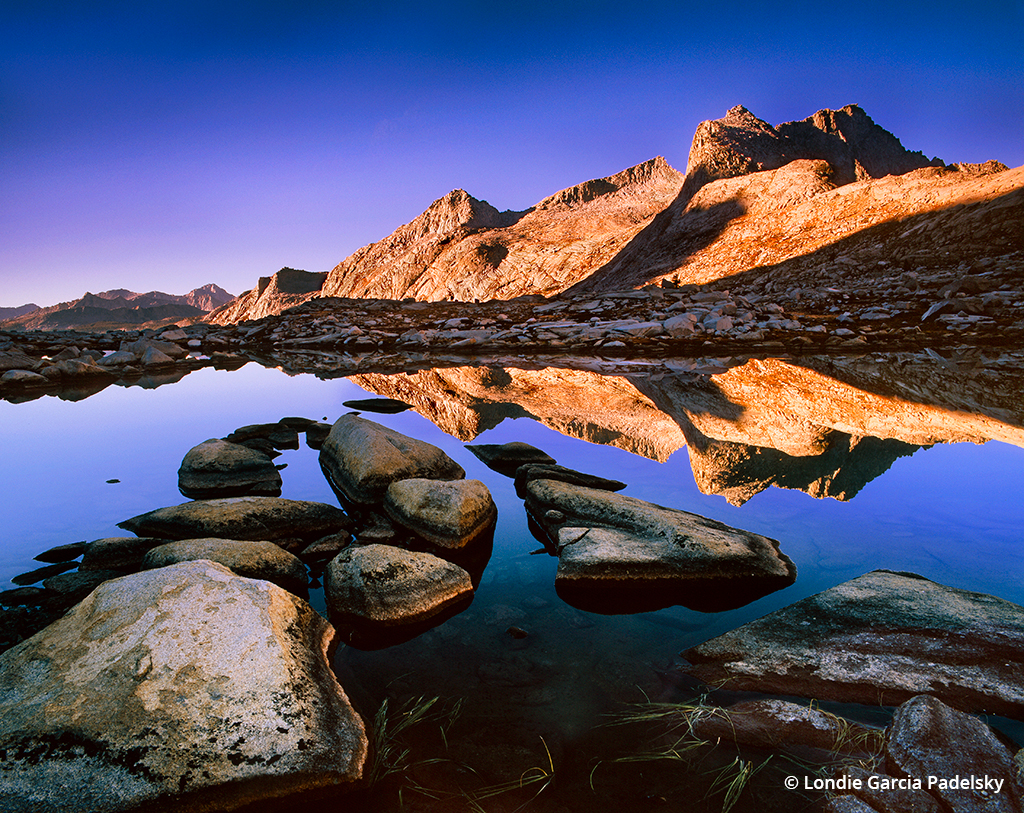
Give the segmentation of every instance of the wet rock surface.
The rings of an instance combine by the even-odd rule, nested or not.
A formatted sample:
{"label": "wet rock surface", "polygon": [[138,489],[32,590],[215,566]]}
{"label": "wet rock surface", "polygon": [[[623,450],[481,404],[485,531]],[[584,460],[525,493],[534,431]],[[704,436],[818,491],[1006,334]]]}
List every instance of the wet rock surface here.
{"label": "wet rock surface", "polygon": [[221,564],[236,574],[247,578],[267,580],[298,596],[306,597],[308,579],[305,567],[299,559],[272,542],[253,540],[245,541],[228,539],[206,538],[181,540],[156,546],[147,552],[142,562],[142,569],[148,570],[194,560],[209,560]]}
{"label": "wet rock surface", "polygon": [[412,638],[465,608],[472,599],[473,587],[469,574],[460,567],[428,553],[407,551],[390,545],[373,544],[346,549],[332,560],[325,571],[325,591],[331,619],[351,645],[372,649]]}
{"label": "wet rock surface", "polygon": [[282,483],[281,475],[267,455],[239,444],[217,439],[210,439],[192,448],[185,456],[178,471],[178,488],[184,496],[195,499],[205,499],[251,495],[280,496]]}
{"label": "wet rock surface", "polygon": [[699,516],[611,492],[577,486],[553,480],[531,480],[525,486],[527,510],[552,541],[559,559],[556,587],[564,598],[577,606],[600,612],[638,611],[677,604],[706,611],[737,607],[794,582],[797,567],[782,553],[776,541]]}
{"label": "wet rock surface", "polygon": [[447,549],[460,549],[471,543],[482,534],[492,530],[497,518],[497,510],[487,486],[479,480],[461,480],[446,481],[423,479],[402,479],[390,484],[384,497],[384,508],[390,518],[432,544]]}
{"label": "wet rock surface", "polygon": [[235,497],[211,500],[199,500],[159,509],[123,521],[117,525],[134,533],[146,534],[163,540],[211,537],[231,539],[262,539],[279,540],[295,538],[312,540],[348,527],[351,522],[339,508],[321,503],[269,497]]}
{"label": "wet rock surface", "polygon": [[1018,719],[1024,716],[1024,687],[1014,652],[1020,652],[1024,630],[1024,608],[993,596],[944,586],[913,574],[877,570],[798,602],[684,652],[692,665],[686,671],[704,681],[737,690],[750,690],[872,705],[894,705],[924,692],[967,710],[991,712]]}
{"label": "wet rock surface", "polygon": [[389,486],[394,481],[413,478],[448,480],[463,479],[465,471],[441,450],[434,446],[354,415],[344,415],[335,422],[320,451],[320,463],[328,480],[341,499],[358,504],[380,504]]}
{"label": "wet rock surface", "polygon": [[327,658],[335,632],[305,604],[269,583],[243,579],[211,562],[199,560],[106,582],[65,618],[0,657],[0,739],[4,756],[0,763],[4,794],[0,809],[106,813],[157,804],[163,810],[232,809],[258,799],[352,782],[360,777],[367,747],[363,726],[331,672]]}

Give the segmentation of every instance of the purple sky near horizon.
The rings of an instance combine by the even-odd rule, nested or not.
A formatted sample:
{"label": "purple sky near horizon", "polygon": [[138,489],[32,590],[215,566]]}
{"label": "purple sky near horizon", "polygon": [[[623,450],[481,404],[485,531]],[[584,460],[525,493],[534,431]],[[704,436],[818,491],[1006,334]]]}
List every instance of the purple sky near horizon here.
{"label": "purple sky near horizon", "polygon": [[803,118],[821,108],[856,103],[910,148],[950,162],[998,159],[1010,166],[1024,165],[1024,1],[974,2],[968,14],[953,2],[864,3],[845,7],[802,2],[776,7],[742,1],[714,4],[521,2],[512,4],[356,4],[309,0],[285,4],[218,0],[175,2],[8,0],[0,9],[0,167],[4,191],[0,214],[0,305],[51,304],[114,287],[182,293],[212,281],[236,294],[283,266],[326,271],[360,246],[382,238],[457,186],[501,209],[523,209],[555,191],[661,155],[683,171],[695,127],[740,103],[771,124]]}

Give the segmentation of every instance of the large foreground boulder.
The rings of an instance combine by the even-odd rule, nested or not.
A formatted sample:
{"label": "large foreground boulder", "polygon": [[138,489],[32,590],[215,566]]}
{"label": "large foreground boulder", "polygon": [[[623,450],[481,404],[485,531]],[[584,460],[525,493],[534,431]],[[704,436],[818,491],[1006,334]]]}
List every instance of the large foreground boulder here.
{"label": "large foreground boulder", "polygon": [[364,649],[373,649],[410,639],[463,610],[472,601],[473,587],[469,573],[459,566],[428,553],[407,551],[390,545],[373,544],[351,547],[343,551],[328,564],[325,577],[325,595],[330,616],[348,643]]}
{"label": "large foreground boulder", "polygon": [[297,557],[270,541],[205,538],[174,541],[163,544],[148,551],[142,563],[142,569],[154,569],[183,562],[206,559],[223,565],[239,576],[270,581],[294,594],[304,597],[308,594],[308,578],[306,568]]}
{"label": "large foreground boulder", "polygon": [[597,612],[634,612],[678,604],[697,610],[716,611],[740,606],[793,583],[797,574],[794,563],[781,552],[777,541],[693,514],[603,490],[588,488],[554,480],[530,480],[524,486],[527,508],[554,545],[560,560],[555,584],[561,596],[576,606]]}
{"label": "large foreground boulder", "polygon": [[142,809],[169,811],[231,810],[258,799],[350,783],[360,777],[368,746],[362,724],[332,672],[328,661],[335,630],[305,603],[268,582],[245,579],[210,561],[194,561],[116,579],[102,584],[71,613],[0,657],[0,812],[102,813]]}
{"label": "large foreground boulder", "polygon": [[191,449],[184,457],[178,472],[178,486],[181,493],[188,498],[203,499],[250,495],[280,496],[282,486],[281,475],[268,455],[242,445],[218,439],[209,439]]}
{"label": "large foreground boulder", "polygon": [[418,478],[395,481],[387,488],[384,507],[390,518],[432,544],[444,549],[461,549],[493,527],[497,517],[497,510],[487,486],[479,480],[440,481]]}
{"label": "large foreground boulder", "polygon": [[296,538],[313,540],[349,527],[352,523],[340,508],[321,503],[270,497],[248,496],[189,502],[148,512],[121,522],[118,526],[133,533],[164,539],[189,539],[209,537],[250,540],[276,540]]}
{"label": "large foreground boulder", "polygon": [[1019,667],[1020,652],[1024,651],[1024,607],[989,595],[944,586],[914,574],[877,570],[805,599],[684,652],[692,664],[687,671],[706,682],[734,689],[874,705],[896,705],[918,694],[929,693],[960,709],[990,712],[1024,720],[1024,674]]}
{"label": "large foreground boulder", "polygon": [[430,444],[409,437],[371,421],[349,414],[343,416],[336,421],[321,449],[320,464],[332,487],[342,499],[359,504],[380,504],[389,485],[396,480],[419,478],[442,480],[455,480],[464,478],[466,472],[440,449]]}

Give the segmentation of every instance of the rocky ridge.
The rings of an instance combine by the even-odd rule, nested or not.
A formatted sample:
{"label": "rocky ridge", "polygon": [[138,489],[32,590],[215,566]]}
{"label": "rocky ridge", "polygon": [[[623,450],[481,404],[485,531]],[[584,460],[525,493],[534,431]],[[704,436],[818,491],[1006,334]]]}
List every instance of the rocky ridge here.
{"label": "rocky ridge", "polygon": [[[553,295],[566,291],[622,291],[667,278],[684,283],[704,284],[759,269],[778,272],[778,263],[805,259],[859,263],[846,241],[893,223],[904,228],[883,229],[886,241],[936,229],[931,216],[964,203],[995,202],[982,216],[987,229],[978,242],[1014,244],[1014,232],[999,225],[1019,202],[1001,200],[1022,187],[1021,173],[1007,175],[1002,164],[950,165],[904,149],[897,138],[873,122],[858,106],[820,111],[805,120],[772,126],[738,106],[721,119],[702,123],[694,136],[685,177],[659,157],[608,177],[589,181],[550,196],[524,212],[503,212],[456,189],[388,237],[358,250],[330,272],[319,291],[302,291],[305,297],[413,298],[421,301],[506,299],[529,294]],[[296,297],[267,296],[257,306],[252,298],[217,319],[221,322],[261,316],[296,304]]]}

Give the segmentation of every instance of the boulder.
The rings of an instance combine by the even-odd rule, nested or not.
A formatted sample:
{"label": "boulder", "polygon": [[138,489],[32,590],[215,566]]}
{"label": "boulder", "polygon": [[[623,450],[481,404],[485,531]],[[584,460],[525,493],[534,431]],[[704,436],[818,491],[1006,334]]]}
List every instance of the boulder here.
{"label": "boulder", "polygon": [[350,527],[350,520],[339,508],[318,502],[290,500],[272,497],[247,496],[209,500],[199,500],[155,510],[126,520],[117,526],[138,534],[144,534],[165,540],[213,537],[230,539],[271,540],[298,538],[310,541]]}
{"label": "boulder", "polygon": [[615,492],[623,489],[627,486],[623,482],[581,472],[557,465],[533,464],[520,466],[515,473],[515,486],[517,494],[525,499],[525,484],[531,480],[540,479],[554,480],[584,487]]}
{"label": "boulder", "polygon": [[71,561],[76,559],[84,553],[88,546],[88,542],[83,541],[56,546],[50,548],[34,557],[35,560],[43,562],[52,563]]}
{"label": "boulder", "polygon": [[639,612],[677,604],[706,612],[738,607],[794,582],[797,568],[781,551],[777,541],[693,514],[610,492],[544,479],[529,481],[525,487],[527,509],[554,544],[560,560],[555,583],[560,595],[575,606],[597,612]]}
{"label": "boulder", "polygon": [[55,594],[56,603],[62,606],[69,607],[88,596],[94,589],[104,582],[125,575],[124,571],[114,570],[81,570],[53,576],[44,580],[43,586],[51,595]]}
{"label": "boulder", "polygon": [[175,359],[171,356],[154,347],[149,347],[141,354],[140,361],[141,366],[145,369],[173,366]]}
{"label": "boulder", "polygon": [[503,474],[514,475],[520,466],[531,464],[539,464],[556,465],[556,460],[538,448],[523,442],[515,441],[503,444],[481,444],[469,445],[465,447],[490,468]]}
{"label": "boulder", "polygon": [[32,585],[42,581],[42,580],[65,572],[73,569],[78,566],[76,562],[62,562],[44,566],[12,577],[11,582],[17,585],[22,586]]}
{"label": "boulder", "polygon": [[49,379],[41,374],[26,370],[13,369],[3,372],[0,376],[0,385],[8,386],[12,388],[45,386],[49,384]]}
{"label": "boulder", "polygon": [[407,551],[390,545],[373,544],[345,549],[328,564],[325,577],[325,595],[330,616],[348,643],[363,648],[376,648],[410,638],[440,623],[466,607],[472,599],[473,588],[470,576],[464,569],[428,553]]}
{"label": "boulder", "polygon": [[191,449],[185,456],[178,471],[178,490],[186,497],[197,499],[251,495],[280,496],[282,483],[281,475],[270,458],[265,454],[238,444],[216,439],[209,439]]}
{"label": "boulder", "polygon": [[1024,607],[989,595],[944,586],[914,574],[876,570],[784,608],[684,652],[692,665],[686,670],[706,682],[735,689],[873,705],[895,705],[925,692],[962,708],[1024,719],[1024,679],[1017,654],[1024,649]]}
{"label": "boulder", "polygon": [[144,556],[152,548],[163,543],[165,539],[149,537],[108,537],[91,542],[85,551],[79,569],[80,571],[113,570],[124,572],[134,572],[141,569]]}
{"label": "boulder", "polygon": [[[1022,789],[1013,755],[995,736],[987,725],[975,717],[952,708],[934,697],[922,695],[903,703],[896,711],[886,739],[886,761],[891,775],[919,778],[929,792],[939,800],[942,809],[958,812],[984,811],[994,813],[1018,813],[1021,809]],[[998,790],[991,785],[978,787],[976,783],[985,780],[1001,782]],[[932,776],[938,781],[930,782]]]}
{"label": "boulder", "polygon": [[143,569],[153,569],[183,562],[203,559],[216,562],[226,567],[239,576],[270,581],[294,594],[306,597],[308,580],[306,569],[299,559],[272,542],[260,540],[236,540],[212,538],[181,540],[163,544],[149,550],[142,563]]}
{"label": "boulder", "polygon": [[150,350],[154,350],[166,356],[172,360],[184,358],[188,355],[188,351],[174,342],[151,339],[140,339],[132,342],[122,341],[118,350],[131,353],[140,358],[144,358],[146,353]]}
{"label": "boulder", "polygon": [[358,504],[379,504],[383,499],[389,485],[397,479],[424,478],[442,480],[456,480],[465,477],[465,471],[440,449],[432,445],[406,436],[393,430],[349,413],[337,419],[320,451],[320,464],[332,487],[341,499]]}
{"label": "boulder", "polygon": [[461,549],[493,527],[497,517],[497,510],[487,486],[479,480],[464,480],[444,481],[414,478],[396,481],[390,484],[385,495],[384,508],[390,518],[432,544],[448,549]]}
{"label": "boulder", "polygon": [[329,657],[335,630],[304,602],[268,582],[245,579],[212,562],[197,560],[105,582],[69,614],[0,657],[0,784],[4,789],[0,810],[99,813],[145,809],[167,811],[232,810],[254,801],[350,783],[360,778],[368,746],[363,725],[331,671]]}
{"label": "boulder", "polygon": [[139,359],[135,354],[128,351],[115,351],[98,359],[96,363],[100,366],[117,368],[135,364]]}

